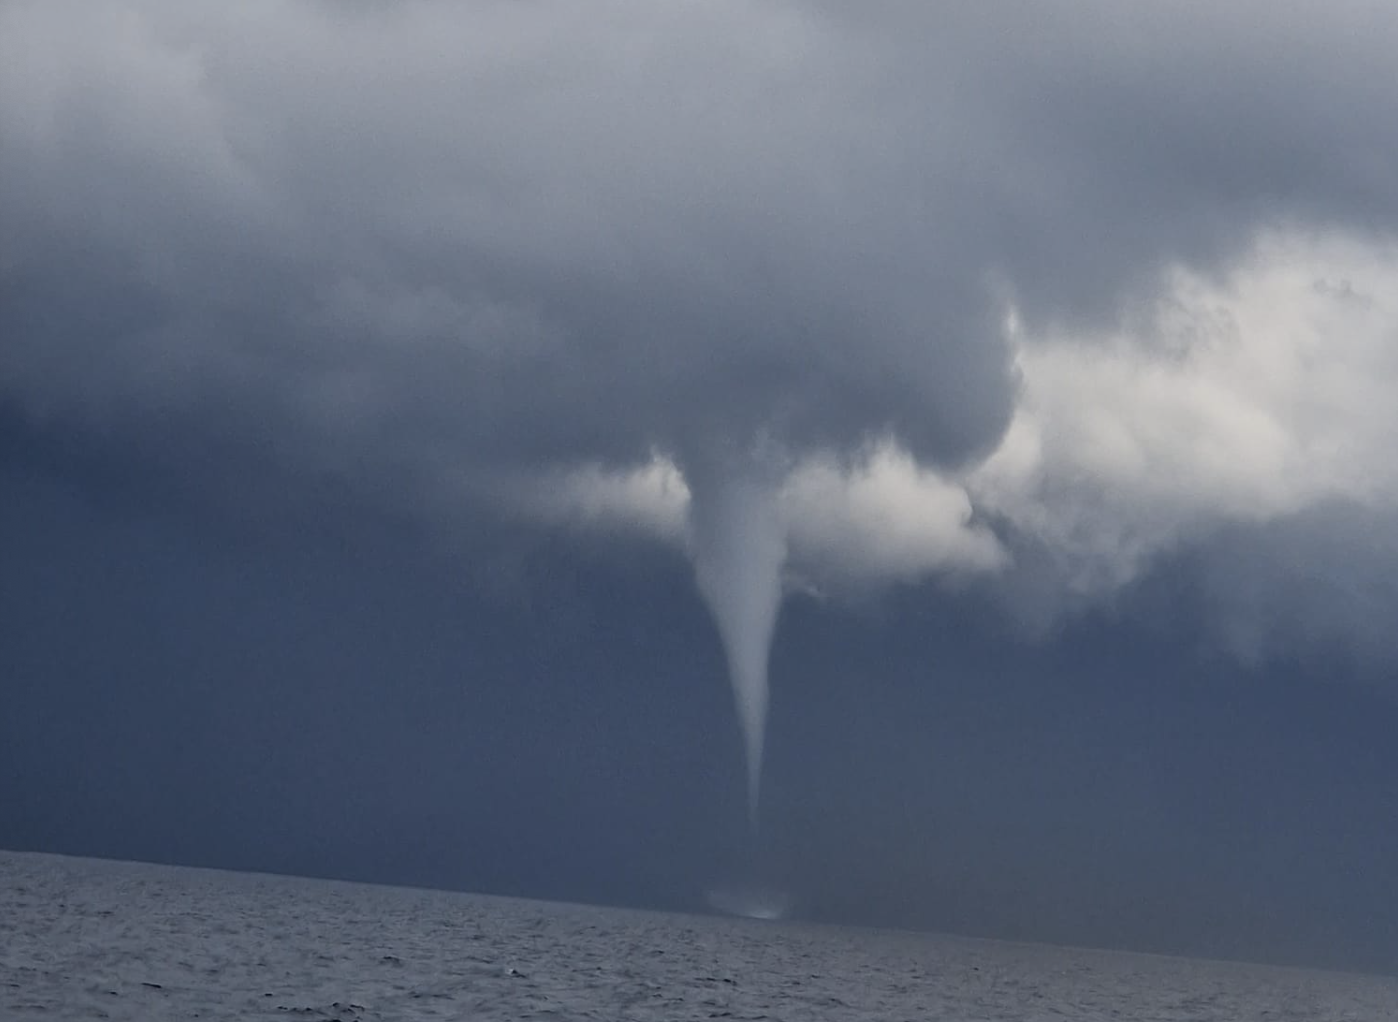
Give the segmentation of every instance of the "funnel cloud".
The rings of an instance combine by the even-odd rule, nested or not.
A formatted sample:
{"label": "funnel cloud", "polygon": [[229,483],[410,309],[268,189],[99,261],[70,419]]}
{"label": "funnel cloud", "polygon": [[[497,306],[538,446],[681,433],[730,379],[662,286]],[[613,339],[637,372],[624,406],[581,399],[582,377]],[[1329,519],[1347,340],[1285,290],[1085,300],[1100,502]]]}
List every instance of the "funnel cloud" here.
{"label": "funnel cloud", "polygon": [[699,590],[715,620],[723,646],[741,731],[746,764],[748,814],[751,827],[757,828],[766,721],[770,699],[768,669],[772,639],[782,598],[782,569],[786,554],[786,541],[773,478],[756,462],[745,464],[710,464],[690,475],[689,521],[691,554]]}

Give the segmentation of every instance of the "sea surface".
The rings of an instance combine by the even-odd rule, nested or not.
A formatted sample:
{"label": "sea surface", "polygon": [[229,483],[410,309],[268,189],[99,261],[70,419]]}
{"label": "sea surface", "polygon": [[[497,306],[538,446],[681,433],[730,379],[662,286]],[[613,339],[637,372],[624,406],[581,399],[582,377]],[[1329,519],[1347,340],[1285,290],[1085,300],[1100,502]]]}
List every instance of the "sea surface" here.
{"label": "sea surface", "polygon": [[169,1019],[370,1020],[835,1020],[938,1020],[1011,1022],[1047,1020],[1377,1022],[1398,1019],[1398,979],[885,931],[623,910],[317,880],[0,851],[0,1020],[125,1019],[152,1022]]}

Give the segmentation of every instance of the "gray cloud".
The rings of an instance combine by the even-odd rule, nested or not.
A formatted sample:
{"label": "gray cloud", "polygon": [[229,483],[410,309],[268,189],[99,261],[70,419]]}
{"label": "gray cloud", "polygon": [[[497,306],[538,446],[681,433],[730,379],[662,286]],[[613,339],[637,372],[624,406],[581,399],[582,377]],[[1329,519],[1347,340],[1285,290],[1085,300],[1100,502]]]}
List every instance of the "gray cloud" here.
{"label": "gray cloud", "polygon": [[1398,592],[1398,516],[1391,507],[1377,511],[1346,504],[1318,506],[1261,528],[1221,530],[1191,552],[1189,567],[1200,593],[1199,601],[1221,644],[1245,663],[1269,665],[1302,656],[1308,665],[1329,673],[1360,672],[1376,663],[1391,664],[1398,650],[1392,625]]}
{"label": "gray cloud", "polygon": [[[96,344],[83,323],[44,338],[45,360],[9,374],[11,390],[61,403],[89,383],[115,402],[171,399],[160,389],[233,379],[279,398],[312,429],[358,413],[407,419],[404,442],[433,440],[482,457],[635,456],[651,444],[676,445],[696,436],[771,433],[795,446],[842,447],[891,426],[932,454],[957,457],[993,442],[1010,405],[1006,359],[980,289],[949,269],[899,180],[915,170],[866,96],[837,36],[794,11],[724,7],[649,12],[619,4],[616,23],[564,6],[474,9],[464,13],[419,4],[363,22],[323,16],[313,8],[256,8],[229,18],[140,3],[75,26],[52,8],[11,8],[5,118],[12,277],[51,307],[60,295],[98,301],[132,317]],[[117,363],[80,368],[77,382],[54,373],[53,342],[70,344],[75,362],[100,347]]]}
{"label": "gray cloud", "polygon": [[[1372,3],[1293,9],[1081,3],[1039,9],[998,3],[953,12],[920,4],[585,4],[213,5],[134,0],[99,7],[17,1],[0,10],[1,401],[53,428],[238,439],[278,465],[382,483],[408,503],[498,492],[502,474],[632,468],[709,443],[775,442],[806,466],[849,460],[854,487],[871,444],[889,433],[924,463],[973,469],[1025,408],[1004,318],[1013,306],[1033,339],[1071,333],[1088,353],[1102,332],[1161,298],[1164,268],[1183,263],[1205,278],[1227,273],[1267,229],[1317,226],[1359,237],[1398,230],[1398,148],[1388,70],[1398,14]],[[967,491],[1028,536],[1038,515],[1105,507],[1106,538],[1161,502],[1106,475],[1081,488],[1075,447],[1051,431],[1044,478]],[[905,547],[935,567],[972,542],[951,525],[945,541],[870,546],[869,562],[896,561]],[[1150,556],[1195,527],[1190,477],[1163,504],[1186,509],[1141,540]],[[843,534],[844,519],[797,514],[814,546]],[[1097,564],[1069,544],[1051,542],[1052,555]]]}
{"label": "gray cloud", "polygon": [[1398,313],[1389,285],[1398,267],[1398,247],[1315,233],[1266,236],[1227,272],[1208,277],[1180,269],[1166,275],[1153,308],[1110,331],[1073,336],[1049,333],[1017,344],[1024,385],[1014,422],[996,452],[965,479],[977,506],[997,516],[1022,553],[1011,587],[1019,608],[1044,623],[1076,605],[1112,597],[1182,549],[1205,552],[1197,561],[1211,578],[1209,602],[1230,645],[1241,652],[1256,642],[1236,642],[1238,635],[1264,632],[1306,640],[1322,630],[1281,623],[1307,609],[1317,621],[1352,619],[1351,638],[1371,651],[1369,613],[1351,613],[1321,587],[1287,585],[1287,600],[1239,600],[1251,587],[1270,588],[1286,575],[1288,563],[1310,563],[1313,571],[1343,579],[1392,541],[1398,513],[1398,475],[1392,453],[1398,422],[1390,395],[1398,376],[1394,352]]}

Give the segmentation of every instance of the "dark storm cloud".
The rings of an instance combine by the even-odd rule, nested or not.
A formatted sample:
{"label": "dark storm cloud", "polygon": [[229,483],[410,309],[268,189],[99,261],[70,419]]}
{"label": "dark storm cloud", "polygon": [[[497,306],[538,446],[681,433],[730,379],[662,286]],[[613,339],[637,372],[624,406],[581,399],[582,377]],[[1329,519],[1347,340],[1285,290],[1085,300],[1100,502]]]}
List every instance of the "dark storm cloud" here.
{"label": "dark storm cloud", "polygon": [[1009,407],[1006,356],[981,301],[947,280],[896,176],[909,170],[836,42],[793,12],[683,9],[654,13],[623,9],[611,27],[566,8],[476,8],[467,14],[416,5],[362,21],[327,18],[311,7],[265,8],[212,25],[168,7],[112,11],[79,24],[53,8],[16,8],[7,38],[26,40],[6,84],[7,220],[14,224],[7,277],[13,306],[42,308],[53,321],[30,329],[6,381],[21,402],[66,413],[110,401],[120,410],[199,400],[230,387],[239,401],[268,402],[306,436],[390,420],[392,456],[484,460],[576,455],[629,458],[689,436],[770,431],[796,445],[841,446],[894,422],[937,454],[959,455],[992,441]]}
{"label": "dark storm cloud", "polygon": [[[1322,506],[1259,529],[1226,529],[1190,553],[1189,563],[1198,581],[1200,604],[1219,627],[1222,644],[1247,662],[1273,665],[1300,657],[1311,669],[1322,672],[1352,669],[1353,665],[1391,664],[1398,653],[1398,638],[1391,623],[1398,603],[1398,521],[1392,513],[1346,506]],[[1388,670],[1373,672],[1387,683]]]}
{"label": "dark storm cloud", "polygon": [[1322,216],[1379,228],[1394,223],[1393,134],[1375,130],[1390,105],[1382,70],[1396,19],[1376,7],[1345,16],[1077,5],[1029,13],[1003,6],[933,15],[917,6],[880,5],[857,16],[807,4],[405,5],[378,8],[262,3],[233,8],[145,2],[107,5],[12,3],[4,14],[3,159],[5,396],[28,414],[101,427],[173,411],[190,427],[266,431],[272,456],[356,470],[406,466],[426,477],[478,465],[581,458],[628,461],[705,438],[769,435],[795,449],[848,450],[889,429],[920,455],[955,460],[990,449],[1007,421],[1015,387],[999,322],[1009,296],[1037,316],[1104,314],[1166,258],[1206,259],[1241,248],[1259,222]]}
{"label": "dark storm cloud", "polygon": [[[1114,363],[1100,358],[1103,331],[1187,302],[1162,271],[1177,265],[1226,286],[1270,231],[1336,235],[1349,296],[1376,309],[1363,322],[1297,303],[1357,382],[1398,378],[1380,343],[1392,314],[1374,241],[1398,230],[1398,147],[1387,70],[1398,19],[1386,6],[1351,3],[1319,10],[1091,3],[942,10],[919,4],[245,4],[234,8],[135,0],[116,4],[13,2],[0,11],[0,401],[33,432],[135,453],[235,505],[337,499],[470,522],[520,474],[579,465],[643,466],[656,450],[692,464],[711,446],[765,444],[790,458],[784,510],[793,573],[910,579],[946,568],[1005,573],[1039,620],[1131,581],[1155,558],[1213,533],[1347,505],[1391,521],[1384,386],[1249,401],[1251,381],[1276,377],[1272,348],[1315,361],[1303,344],[1273,345],[1276,322],[1239,316],[1227,286],[1196,299],[1184,328],[1145,330]],[[608,490],[621,521],[682,529],[684,494],[672,486],[659,505]],[[941,480],[869,441],[890,432],[925,464],[982,469]],[[1162,353],[1184,366],[1171,401],[1155,401],[1149,359]],[[579,500],[542,488],[552,521],[598,502],[600,481]],[[1229,346],[1228,316],[1241,321],[1249,360],[1208,357]],[[1249,308],[1275,306],[1275,281],[1259,270]],[[1296,442],[1269,445],[1248,432],[1259,418]],[[1261,554],[1238,569],[1242,588],[1269,572]],[[1103,468],[1102,451],[1124,436],[1137,450]],[[1342,481],[1309,469],[1324,460],[1353,465]],[[1080,335],[1062,350],[1040,343],[1057,329]],[[1307,431],[1318,406],[1341,427]],[[1234,404],[1196,399],[1223,388]],[[1223,617],[1245,604],[1218,598]]]}

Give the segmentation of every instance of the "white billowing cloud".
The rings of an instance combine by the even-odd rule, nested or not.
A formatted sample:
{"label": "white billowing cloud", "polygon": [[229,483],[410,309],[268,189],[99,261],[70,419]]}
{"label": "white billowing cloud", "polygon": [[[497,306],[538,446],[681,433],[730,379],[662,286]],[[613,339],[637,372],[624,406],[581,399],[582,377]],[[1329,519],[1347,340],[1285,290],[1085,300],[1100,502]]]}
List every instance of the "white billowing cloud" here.
{"label": "white billowing cloud", "polygon": [[999,449],[971,475],[968,484],[974,502],[1047,551],[1062,568],[1065,585],[1081,594],[1113,589],[1135,578],[1153,556],[1226,523],[1264,524],[1330,501],[1398,509],[1398,255],[1398,244],[1334,235],[1273,233],[1263,237],[1244,260],[1213,279],[1176,268],[1153,306],[1112,334],[1085,338],[1021,328],[1017,347],[1023,387],[1015,417]]}
{"label": "white billowing cloud", "polygon": [[[1006,565],[1008,556],[988,528],[974,521],[972,505],[963,487],[920,465],[897,445],[886,441],[849,462],[816,455],[796,463],[781,484],[775,500],[786,535],[790,564],[805,580],[859,586],[886,581],[910,581],[933,573],[994,571]],[[594,463],[519,477],[497,487],[495,493],[513,509],[543,523],[585,529],[632,529],[676,546],[686,546],[690,490],[674,462],[658,453],[642,465],[617,470]]]}
{"label": "white billowing cloud", "polygon": [[[794,567],[803,575],[839,584],[913,580],[942,572],[1005,574],[1012,560],[987,520],[1015,547],[1032,546],[1041,556],[1019,570],[1054,572],[1036,587],[1066,605],[1110,594],[1140,576],[1157,556],[1234,526],[1264,526],[1336,503],[1398,516],[1398,244],[1343,235],[1276,232],[1263,236],[1243,260],[1213,278],[1175,267],[1152,305],[1124,318],[1117,330],[1094,337],[1012,323],[1021,387],[1014,419],[996,451],[963,478],[920,465],[892,440],[849,460],[811,454],[794,463],[781,487],[780,504]],[[675,544],[684,542],[688,490],[675,464],[659,456],[643,466],[619,470],[593,465],[534,477],[524,504],[545,519],[576,524],[633,526]]]}
{"label": "white billowing cloud", "polygon": [[495,497],[515,511],[544,524],[585,529],[632,529],[673,544],[684,543],[690,491],[673,461],[657,454],[644,464],[627,468],[612,468],[595,462],[518,476],[499,481],[494,488]]}
{"label": "white billowing cloud", "polygon": [[915,462],[911,456],[892,443],[884,443],[850,466],[828,458],[808,458],[786,480],[781,494],[795,562],[805,571],[854,583],[875,580],[911,581],[931,573],[994,571],[1006,566],[1009,558],[989,528],[974,521],[971,502],[962,486]]}
{"label": "white billowing cloud", "polygon": [[[791,464],[778,493],[792,576],[824,588],[856,588],[950,574],[984,576],[1013,595],[1028,619],[1042,623],[1113,595],[1147,573],[1162,555],[1197,550],[1199,593],[1224,645],[1252,659],[1280,645],[1321,644],[1370,651],[1384,649],[1398,591],[1390,581],[1398,565],[1398,244],[1335,234],[1270,233],[1232,268],[1211,278],[1176,267],[1151,306],[1137,310],[1113,331],[1093,336],[1012,323],[1022,388],[1013,422],[998,448],[979,466],[957,478],[920,464],[892,440],[870,447],[855,459],[811,454]],[[591,465],[536,475],[510,494],[515,505],[552,524],[639,530],[680,548],[687,544],[688,487],[674,463],[660,456],[624,471]]]}

